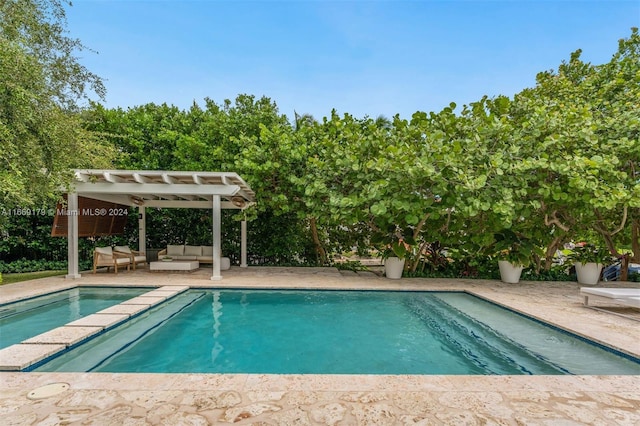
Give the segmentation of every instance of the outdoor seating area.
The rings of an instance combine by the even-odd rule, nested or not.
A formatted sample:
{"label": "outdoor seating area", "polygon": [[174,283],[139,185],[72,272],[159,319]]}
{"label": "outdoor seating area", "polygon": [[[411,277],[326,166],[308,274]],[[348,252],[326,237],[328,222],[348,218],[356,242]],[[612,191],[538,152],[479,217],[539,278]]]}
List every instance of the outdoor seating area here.
{"label": "outdoor seating area", "polygon": [[[137,265],[148,263],[145,253],[147,249],[146,208],[185,208],[206,209],[211,211],[211,245],[169,245],[157,254],[161,260],[193,261],[211,265],[211,280],[222,280],[221,271],[230,269],[230,258],[220,257],[222,209],[242,210],[255,203],[255,194],[244,180],[234,172],[147,171],[127,170],[75,169],[74,192],[68,192],[66,210],[79,213],[67,216],[66,232],[59,232],[57,236],[66,236],[68,240],[68,273],[65,278],[80,279],[78,237],[110,235],[118,234],[112,230],[97,232],[96,227],[87,228],[84,214],[88,208],[80,208],[80,203],[86,203],[88,199],[112,203],[115,207],[110,209],[115,212],[128,212],[129,207],[138,209],[138,251],[131,250],[128,246],[100,249],[94,255],[94,274],[98,266],[114,266],[114,270],[126,266],[135,270]],[[246,220],[241,224],[240,247],[240,267],[246,267]],[[109,212],[107,208],[99,209]]]}
{"label": "outdoor seating area", "polygon": [[113,267],[116,274],[118,273],[118,267],[122,268],[126,266],[127,270],[136,270],[136,264],[147,264],[146,254],[142,252],[132,250],[127,246],[116,246],[114,247],[96,247],[94,251],[93,260],[93,273],[96,273],[98,267],[107,267],[107,272],[109,272],[109,268]]}
{"label": "outdoor seating area", "polygon": [[[190,272],[198,269],[201,264],[213,265],[213,246],[169,245],[166,248],[158,252],[158,261],[148,262],[146,254],[144,252],[132,250],[127,246],[103,247],[95,247],[93,259],[93,273],[96,273],[98,267],[107,267],[107,273],[112,266],[116,274],[125,267],[129,270],[136,270],[137,265],[145,265],[149,262],[149,271],[185,271]],[[230,258],[226,257],[220,257],[220,270],[229,270],[231,266]]]}

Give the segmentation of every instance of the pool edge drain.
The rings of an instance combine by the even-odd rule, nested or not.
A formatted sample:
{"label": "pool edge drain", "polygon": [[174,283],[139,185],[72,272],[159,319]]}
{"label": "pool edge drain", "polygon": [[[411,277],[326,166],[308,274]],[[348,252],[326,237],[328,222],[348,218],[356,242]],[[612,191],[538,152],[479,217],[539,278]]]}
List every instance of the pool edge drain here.
{"label": "pool edge drain", "polygon": [[51,383],[34,389],[27,394],[27,398],[32,400],[36,400],[43,399],[58,395],[68,390],[71,386],[67,383]]}

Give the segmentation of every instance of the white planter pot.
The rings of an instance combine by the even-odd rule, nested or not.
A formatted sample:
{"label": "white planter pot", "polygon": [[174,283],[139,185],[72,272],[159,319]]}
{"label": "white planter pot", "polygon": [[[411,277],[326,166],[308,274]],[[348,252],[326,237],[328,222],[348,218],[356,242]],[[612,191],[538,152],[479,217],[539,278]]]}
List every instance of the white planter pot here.
{"label": "white planter pot", "polygon": [[404,269],[405,259],[400,259],[396,257],[390,257],[385,260],[384,264],[385,268],[385,274],[387,278],[394,279],[401,279],[402,275]]}
{"label": "white planter pot", "polygon": [[506,283],[518,283],[520,279],[521,273],[523,269],[523,266],[516,266],[509,262],[510,261],[502,260],[498,262],[500,272],[501,280]]}
{"label": "white planter pot", "polygon": [[603,266],[602,264],[592,262],[584,264],[577,262],[575,265],[577,280],[580,284],[594,285],[598,284]]}

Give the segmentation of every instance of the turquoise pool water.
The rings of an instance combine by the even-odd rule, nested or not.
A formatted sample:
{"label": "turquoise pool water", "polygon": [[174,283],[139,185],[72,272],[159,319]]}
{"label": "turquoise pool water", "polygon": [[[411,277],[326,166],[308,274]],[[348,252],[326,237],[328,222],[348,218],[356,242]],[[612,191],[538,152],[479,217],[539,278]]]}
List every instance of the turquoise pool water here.
{"label": "turquoise pool water", "polygon": [[26,300],[0,305],[0,348],[6,347],[83,317],[124,301],[149,291],[149,289],[133,288],[80,287],[48,294]]}
{"label": "turquoise pool water", "polygon": [[86,343],[39,367],[36,371],[169,372],[233,373],[407,374],[640,374],[640,364],[585,341],[482,300],[466,293],[437,292],[293,291],[189,290],[154,309]]}

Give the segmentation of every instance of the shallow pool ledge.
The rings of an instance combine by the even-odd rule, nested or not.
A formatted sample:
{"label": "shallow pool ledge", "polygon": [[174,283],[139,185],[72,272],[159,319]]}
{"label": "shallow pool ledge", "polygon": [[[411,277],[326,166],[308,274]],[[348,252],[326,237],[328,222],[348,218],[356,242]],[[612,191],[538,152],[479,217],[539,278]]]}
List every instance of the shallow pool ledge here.
{"label": "shallow pool ledge", "polygon": [[162,302],[187,290],[189,286],[164,286],[100,311],[51,330],[0,350],[0,371],[18,371],[26,369],[39,363],[89,339],[104,331],[112,328],[134,316]]}

